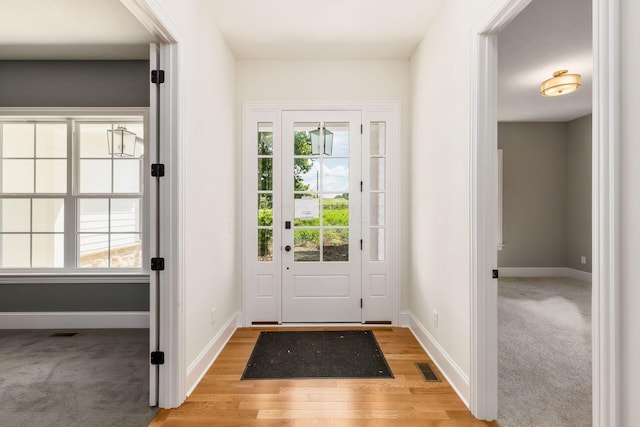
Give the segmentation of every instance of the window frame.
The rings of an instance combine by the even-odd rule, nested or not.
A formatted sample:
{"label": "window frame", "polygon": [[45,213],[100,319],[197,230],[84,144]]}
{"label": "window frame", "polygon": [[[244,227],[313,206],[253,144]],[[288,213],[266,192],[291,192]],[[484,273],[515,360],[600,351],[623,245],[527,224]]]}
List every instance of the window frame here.
{"label": "window frame", "polygon": [[[117,281],[121,283],[135,283],[148,280],[150,269],[150,191],[151,181],[149,172],[152,145],[149,139],[149,108],[95,108],[73,109],[58,108],[36,109],[22,108],[14,109],[0,108],[0,123],[32,123],[67,122],[67,193],[29,193],[7,194],[8,198],[30,199],[43,198],[64,198],[64,267],[56,268],[0,268],[0,283],[14,283],[18,278],[36,283],[44,280],[49,283],[60,282],[74,282],[93,283],[100,281],[100,277],[109,276],[111,281]],[[143,121],[145,139],[144,144],[145,149],[140,172],[141,193],[79,193],[79,174],[80,156],[78,128],[81,123],[127,123]],[[79,266],[79,253],[78,200],[92,198],[117,199],[140,199],[140,206],[142,253],[142,264],[140,268],[92,268]]]}

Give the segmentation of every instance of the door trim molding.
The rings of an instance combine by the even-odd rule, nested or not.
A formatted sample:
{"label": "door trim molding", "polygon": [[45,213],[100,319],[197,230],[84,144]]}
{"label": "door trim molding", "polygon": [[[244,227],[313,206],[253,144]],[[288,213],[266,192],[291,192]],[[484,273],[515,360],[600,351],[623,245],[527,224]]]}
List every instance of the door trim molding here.
{"label": "door trim molding", "polygon": [[184,300],[186,279],[184,267],[186,263],[185,254],[185,205],[184,201],[185,187],[185,157],[186,145],[184,105],[185,99],[180,88],[186,87],[185,76],[181,71],[179,56],[181,45],[185,37],[167,11],[155,0],[119,0],[148,31],[156,36],[160,50],[160,67],[166,71],[165,83],[160,86],[161,103],[159,107],[160,127],[158,136],[161,140],[160,159],[171,173],[166,176],[160,191],[161,204],[160,209],[160,228],[163,232],[161,254],[166,259],[165,270],[160,272],[161,287],[158,295],[160,316],[159,335],[161,349],[165,352],[167,362],[159,367],[159,387],[158,406],[162,408],[178,407],[185,400],[186,318],[180,302]]}
{"label": "door trim molding", "polygon": [[[620,207],[619,156],[619,102],[620,98],[619,79],[619,0],[593,0],[593,47],[594,69],[593,94],[593,129],[592,198],[593,214],[592,233],[593,285],[592,300],[593,386],[593,426],[620,426],[620,387],[619,262],[620,239],[619,222]],[[531,0],[499,0],[491,7],[471,32],[471,142],[470,146],[471,226],[470,244],[471,260],[470,294],[471,298],[471,412],[480,419],[497,419],[497,283],[490,275],[491,270],[497,267],[495,234],[497,169],[495,155],[497,144],[497,33],[525,8]]]}
{"label": "door trim molding", "polygon": [[[400,274],[400,237],[399,205],[401,201],[400,186],[401,172],[400,167],[401,145],[401,101],[247,101],[243,103],[242,140],[242,164],[243,194],[248,190],[246,179],[249,166],[245,161],[247,154],[247,121],[253,114],[272,113],[277,115],[276,122],[280,125],[282,111],[362,111],[364,124],[367,113],[389,113],[392,126],[392,141],[389,145],[390,169],[390,180],[388,194],[394,198],[389,201],[390,213],[389,227],[392,235],[389,243],[390,253],[394,256],[390,263],[389,280],[392,289],[390,295],[392,302],[392,323],[397,326],[400,312],[401,291],[399,282]],[[249,261],[243,256],[243,286],[242,309],[244,326],[251,326],[251,294],[248,289]],[[246,198],[242,197],[242,234],[244,243],[250,235]]]}

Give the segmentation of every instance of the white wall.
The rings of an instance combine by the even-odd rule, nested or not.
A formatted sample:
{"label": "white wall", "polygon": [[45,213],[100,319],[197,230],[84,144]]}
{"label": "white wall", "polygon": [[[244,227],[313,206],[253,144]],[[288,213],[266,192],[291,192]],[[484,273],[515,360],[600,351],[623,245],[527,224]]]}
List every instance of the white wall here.
{"label": "white wall", "polygon": [[[351,60],[347,61],[271,60],[239,60],[237,67],[237,95],[238,109],[237,144],[241,145],[241,102],[250,101],[401,101],[401,190],[401,212],[403,216],[400,220],[401,231],[400,284],[408,283],[407,275],[409,258],[407,254],[409,204],[408,199],[408,161],[409,85],[409,62],[405,60]],[[407,294],[407,289],[401,289],[401,295]]]}
{"label": "white wall", "polygon": [[640,3],[636,0],[621,0],[621,44],[622,78],[620,84],[622,96],[621,133],[621,199],[622,211],[620,229],[622,239],[620,251],[621,257],[621,274],[620,281],[622,293],[619,298],[622,303],[621,321],[622,329],[622,380],[623,384],[622,415],[623,426],[640,426],[640,372],[640,334],[638,330],[640,323],[640,244],[640,122],[637,117],[640,110],[640,89],[637,83],[637,75],[640,68],[640,53],[637,47],[637,42],[640,38]]}
{"label": "white wall", "polygon": [[[158,0],[154,2],[175,25],[179,39],[179,114],[183,119],[184,128],[181,134],[185,182],[180,185],[185,202],[183,207],[185,228],[184,241],[185,300],[181,302],[186,321],[184,330],[186,334],[185,365],[187,370],[200,360],[206,366],[208,348],[225,323],[240,309],[241,284],[239,259],[237,254],[240,243],[237,204],[240,191],[240,174],[235,161],[240,152],[234,140],[235,100],[235,58],[217,30],[205,1]],[[211,326],[211,311],[216,308],[216,323]],[[191,372],[191,377],[198,377],[197,373]],[[194,384],[187,382],[187,390]]]}
{"label": "white wall", "polygon": [[[413,96],[411,104],[410,201],[410,289],[407,307],[448,356],[450,361],[468,378],[470,374],[470,217],[469,156],[470,60],[470,29],[492,2],[491,0],[449,0],[444,2],[439,14],[411,59],[411,92]],[[439,312],[439,327],[433,327],[433,310]],[[464,394],[468,393],[463,384],[458,387]]]}

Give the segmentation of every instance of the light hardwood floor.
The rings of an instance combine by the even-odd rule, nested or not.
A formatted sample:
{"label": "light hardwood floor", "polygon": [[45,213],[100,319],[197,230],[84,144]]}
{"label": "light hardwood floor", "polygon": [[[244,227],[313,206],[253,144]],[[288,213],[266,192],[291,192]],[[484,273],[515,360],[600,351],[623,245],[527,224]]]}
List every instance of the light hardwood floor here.
{"label": "light hardwood floor", "polygon": [[[273,330],[273,328],[241,328],[236,331],[206,375],[188,399],[179,408],[161,411],[151,423],[152,427],[204,426],[381,426],[422,427],[439,426],[498,426],[495,424],[476,420],[444,379],[441,383],[425,382],[415,363],[430,360],[409,329],[390,327],[356,328],[317,328],[303,330],[321,330],[372,329],[394,375],[395,379],[329,379],[307,380],[239,380],[261,330]],[[444,377],[432,365],[439,377]]]}

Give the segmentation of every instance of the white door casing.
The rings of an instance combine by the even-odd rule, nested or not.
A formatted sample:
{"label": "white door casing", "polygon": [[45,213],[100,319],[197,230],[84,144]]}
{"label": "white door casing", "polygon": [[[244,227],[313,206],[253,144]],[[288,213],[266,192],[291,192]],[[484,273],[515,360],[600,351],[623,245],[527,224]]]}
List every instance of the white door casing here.
{"label": "white door casing", "polygon": [[[593,209],[592,236],[593,281],[592,286],[593,426],[620,426],[619,318],[619,232],[617,220],[619,216],[619,105],[620,89],[618,85],[620,69],[619,58],[619,0],[593,0],[593,98],[592,205]],[[495,245],[495,211],[496,191],[497,161],[494,156],[497,138],[497,34],[532,0],[501,0],[494,3],[471,32],[472,95],[471,116],[471,290],[471,412],[480,419],[496,419],[498,406],[497,397],[497,287],[488,274],[496,265],[493,249]]]}
{"label": "white door casing", "polygon": [[[399,299],[397,261],[399,242],[397,233],[398,175],[399,103],[246,103],[244,107],[243,132],[243,242],[244,324],[279,323],[389,322],[397,325]],[[301,130],[310,131],[320,125],[337,132],[337,140],[348,130],[350,140],[349,161],[349,205],[349,226],[334,223],[320,224],[320,219],[295,218],[296,204],[294,197],[308,199],[304,202],[298,201],[298,210],[313,205],[313,196],[302,191],[294,191],[294,162],[306,157],[294,157],[293,129],[298,123]],[[307,256],[299,251],[297,262],[294,234],[306,226],[308,230],[329,228],[329,234],[349,233],[348,262],[344,248],[339,256],[344,257],[328,262],[304,262],[301,257]],[[335,153],[331,156],[322,156],[331,170],[346,161],[347,155]],[[323,204],[333,203],[332,197],[341,196],[336,187],[328,187]],[[257,142],[266,135],[273,148],[257,148]],[[316,179],[319,184],[326,178],[334,180],[335,176],[323,176],[320,167]],[[272,177],[272,187],[260,181],[261,177]],[[266,167],[273,167],[272,172],[261,175]],[[287,220],[292,224],[290,230],[285,227]],[[271,206],[268,216],[263,209]],[[266,237],[272,239],[266,248]],[[317,212],[323,211],[318,202]]]}

